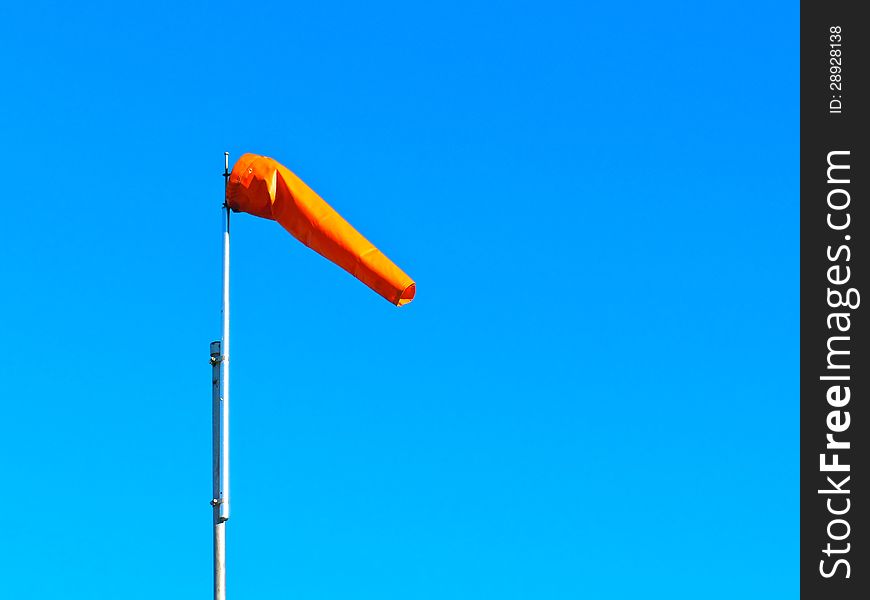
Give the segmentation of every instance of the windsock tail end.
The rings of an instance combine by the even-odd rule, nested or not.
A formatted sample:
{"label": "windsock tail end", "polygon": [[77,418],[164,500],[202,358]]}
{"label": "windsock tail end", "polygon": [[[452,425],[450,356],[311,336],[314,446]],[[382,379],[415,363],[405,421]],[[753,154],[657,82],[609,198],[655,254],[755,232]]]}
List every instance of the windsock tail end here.
{"label": "windsock tail end", "polygon": [[402,306],[411,302],[414,298],[416,291],[416,284],[411,282],[402,292],[396,304],[398,306]]}

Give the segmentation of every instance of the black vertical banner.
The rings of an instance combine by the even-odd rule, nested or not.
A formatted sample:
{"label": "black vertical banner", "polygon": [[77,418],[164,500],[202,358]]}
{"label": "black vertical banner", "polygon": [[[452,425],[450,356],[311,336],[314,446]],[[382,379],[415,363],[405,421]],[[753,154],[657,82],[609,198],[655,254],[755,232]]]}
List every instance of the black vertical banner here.
{"label": "black vertical banner", "polygon": [[867,250],[870,233],[870,154],[865,112],[870,110],[867,81],[870,77],[866,40],[870,39],[870,22],[859,16],[860,3],[815,1],[801,3],[800,93],[801,97],[800,201],[801,219],[801,317],[800,383],[801,491],[800,541],[801,595],[806,598],[833,599],[870,598],[870,533],[868,529],[870,473],[866,457],[870,438],[870,409],[870,367],[867,350],[870,345],[867,312],[870,308],[870,257]]}

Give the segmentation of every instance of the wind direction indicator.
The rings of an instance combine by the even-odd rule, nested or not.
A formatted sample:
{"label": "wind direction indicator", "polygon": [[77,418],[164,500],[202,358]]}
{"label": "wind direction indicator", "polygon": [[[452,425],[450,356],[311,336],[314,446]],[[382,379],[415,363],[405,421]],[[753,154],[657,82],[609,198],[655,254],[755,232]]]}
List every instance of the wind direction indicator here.
{"label": "wind direction indicator", "polygon": [[392,303],[399,307],[412,301],[416,291],[415,282],[358,232],[308,186],[287,168],[271,158],[245,153],[229,170],[229,153],[225,151],[225,186],[223,252],[222,331],[220,341],[210,342],[210,359],[212,370],[212,446],[214,554],[214,600],[226,600],[226,524],[230,515],[229,391],[230,343],[230,212],[244,212],[276,221],[302,243],[341,267]]}

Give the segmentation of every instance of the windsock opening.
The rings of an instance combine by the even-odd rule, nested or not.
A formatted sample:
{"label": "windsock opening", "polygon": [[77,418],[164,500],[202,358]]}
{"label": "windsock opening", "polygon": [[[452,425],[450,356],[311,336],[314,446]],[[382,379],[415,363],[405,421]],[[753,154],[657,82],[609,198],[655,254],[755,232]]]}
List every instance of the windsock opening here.
{"label": "windsock opening", "polygon": [[396,306],[402,306],[409,303],[413,300],[416,292],[416,283],[412,283],[405,288],[400,296]]}

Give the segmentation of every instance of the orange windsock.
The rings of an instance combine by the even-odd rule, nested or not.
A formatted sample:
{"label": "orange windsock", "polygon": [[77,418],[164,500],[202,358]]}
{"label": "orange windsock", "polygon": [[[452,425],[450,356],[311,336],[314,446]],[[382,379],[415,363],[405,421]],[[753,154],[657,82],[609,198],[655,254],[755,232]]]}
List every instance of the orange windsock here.
{"label": "orange windsock", "polygon": [[412,279],[358,232],[331,207],[291,171],[273,159],[253,154],[244,154],[233,167],[227,187],[226,200],[231,210],[249,213],[264,218],[275,220],[302,243],[341,267],[392,303],[399,306],[409,303],[414,298],[416,286]]}

